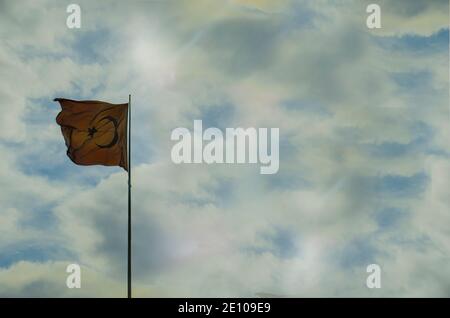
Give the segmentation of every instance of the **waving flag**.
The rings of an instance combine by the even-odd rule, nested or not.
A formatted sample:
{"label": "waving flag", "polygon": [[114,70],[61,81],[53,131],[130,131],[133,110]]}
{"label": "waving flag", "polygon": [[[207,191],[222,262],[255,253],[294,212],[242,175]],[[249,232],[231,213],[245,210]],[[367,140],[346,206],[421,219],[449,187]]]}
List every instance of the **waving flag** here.
{"label": "waving flag", "polygon": [[78,101],[67,99],[57,98],[54,100],[60,103],[62,110],[57,116],[56,121],[60,126],[67,148],[67,155],[73,162],[79,165],[94,165],[119,166],[128,171],[127,148],[127,123],[128,103],[124,104],[112,104],[100,101]]}
{"label": "waving flag", "polygon": [[131,127],[131,93],[127,104],[112,104],[100,101],[81,101],[59,98],[53,99],[61,104],[62,111],[56,116],[56,122],[61,126],[61,130],[67,147],[67,155],[73,162],[79,165],[95,165],[118,166],[123,167],[128,173],[128,220],[127,291],[128,298],[132,298],[131,247],[131,234],[132,230],[131,223],[131,140],[130,136],[127,132]]}

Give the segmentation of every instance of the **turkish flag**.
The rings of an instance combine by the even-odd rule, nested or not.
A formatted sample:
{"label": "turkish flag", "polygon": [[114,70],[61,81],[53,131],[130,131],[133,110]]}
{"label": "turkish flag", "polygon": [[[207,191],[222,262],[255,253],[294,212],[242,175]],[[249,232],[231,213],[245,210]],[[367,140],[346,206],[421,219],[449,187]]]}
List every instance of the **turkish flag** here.
{"label": "turkish flag", "polygon": [[124,104],[112,104],[100,101],[79,101],[67,99],[58,98],[54,99],[60,103],[62,110],[56,117],[56,122],[61,126],[61,130],[67,147],[67,155],[73,162],[79,165],[94,165],[119,166],[128,171],[127,148],[127,125],[128,103]]}

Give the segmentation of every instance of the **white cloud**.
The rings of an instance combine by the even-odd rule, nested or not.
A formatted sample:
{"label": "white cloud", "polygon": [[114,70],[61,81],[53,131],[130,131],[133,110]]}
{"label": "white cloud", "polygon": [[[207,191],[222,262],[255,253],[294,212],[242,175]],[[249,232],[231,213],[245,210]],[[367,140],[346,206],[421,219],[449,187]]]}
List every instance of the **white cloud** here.
{"label": "white cloud", "polygon": [[[86,30],[102,30],[111,37],[107,44],[88,43],[105,61],[82,64],[77,58],[86,53],[69,51],[78,36],[56,26],[61,22],[60,7],[49,1],[49,13],[57,19],[42,19],[46,6],[38,6],[32,16],[18,5],[7,5],[9,15],[34,28],[30,34],[13,22],[10,34],[2,34],[8,45],[0,49],[2,68],[0,95],[4,100],[0,129],[2,141],[15,141],[18,145],[1,144],[0,151],[6,160],[0,161],[2,212],[2,247],[28,240],[53,239],[82,263],[87,272],[86,289],[71,291],[64,289],[64,261],[20,262],[0,271],[0,280],[7,288],[2,295],[123,296],[126,260],[126,173],[114,172],[93,186],[79,178],[63,179],[27,174],[20,160],[38,155],[38,161],[60,167],[64,156],[61,137],[52,119],[32,124],[27,116],[38,114],[40,104],[32,99],[52,97],[57,93],[120,101],[133,93],[134,155],[139,164],[133,170],[134,269],[137,296],[252,296],[260,292],[294,296],[448,296],[448,275],[443,269],[448,253],[448,234],[442,224],[447,224],[447,156],[429,153],[430,148],[443,153],[448,145],[448,69],[441,68],[448,56],[437,50],[418,55],[408,51],[381,49],[364,27],[365,10],[358,16],[359,6],[313,2],[228,1],[220,4],[198,1],[188,6],[140,2],[130,6],[81,3],[84,14],[100,8],[108,20],[87,13]],[[176,166],[170,162],[170,132],[175,127],[192,125],[192,119],[202,117],[204,110],[222,104],[231,104],[229,125],[279,127],[288,146],[282,151],[280,174],[268,179],[251,166]],[[428,36],[442,27],[438,1],[415,13],[403,13],[397,4],[387,13],[384,35],[411,33]],[[413,181],[423,171],[426,175],[425,190],[417,196],[397,196],[381,191],[383,177],[392,175]],[[35,202],[50,205],[58,226],[51,234],[19,226],[30,211],[35,211]],[[366,147],[380,147],[385,143],[405,145],[423,137],[426,145],[411,156],[374,156]],[[401,95],[391,73],[417,74],[424,70],[431,73],[429,86],[420,91],[409,89]],[[407,216],[394,230],[381,228],[373,215],[387,206],[408,210]],[[382,291],[370,291],[365,288],[365,261],[379,262],[385,275]],[[306,24],[293,14],[300,7],[313,14]],[[419,122],[433,131],[428,135],[417,128]],[[76,170],[89,176],[97,168]],[[393,25],[391,15],[400,18],[403,24]],[[291,108],[283,106],[288,100],[294,104]],[[27,45],[33,48],[25,57]],[[132,21],[122,28],[123,21]]]}

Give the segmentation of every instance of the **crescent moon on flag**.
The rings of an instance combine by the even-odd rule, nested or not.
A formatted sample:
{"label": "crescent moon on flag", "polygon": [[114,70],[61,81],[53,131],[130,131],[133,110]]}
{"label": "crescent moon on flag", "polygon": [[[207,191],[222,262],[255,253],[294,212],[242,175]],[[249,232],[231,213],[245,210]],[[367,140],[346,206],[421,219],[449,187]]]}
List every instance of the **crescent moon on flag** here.
{"label": "crescent moon on flag", "polygon": [[113,123],[114,129],[114,136],[110,142],[108,144],[102,145],[96,143],[96,145],[100,148],[110,148],[114,146],[118,141],[119,138],[117,130],[118,129],[118,125],[117,121],[114,117],[110,116],[106,116],[102,118],[97,122],[99,123],[103,121],[107,121]]}

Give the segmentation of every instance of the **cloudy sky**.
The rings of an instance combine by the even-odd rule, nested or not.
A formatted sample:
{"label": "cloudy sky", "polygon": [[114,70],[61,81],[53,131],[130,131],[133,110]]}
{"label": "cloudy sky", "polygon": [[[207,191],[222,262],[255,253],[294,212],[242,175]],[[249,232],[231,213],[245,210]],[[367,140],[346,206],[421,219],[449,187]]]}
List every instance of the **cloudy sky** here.
{"label": "cloudy sky", "polygon": [[[264,293],[288,296],[366,296],[371,297],[450,296],[450,242],[449,59],[448,0],[378,0],[382,10],[382,29],[367,30],[365,6],[373,1],[208,0],[150,1],[78,1],[82,11],[82,29],[67,29],[67,1],[0,0],[0,297],[34,297],[124,297],[126,293],[126,248],[127,174],[119,167],[75,166],[65,154],[64,142],[55,118],[61,107],[52,98],[98,99],[116,103],[126,102],[130,92],[133,97],[133,253],[134,295],[143,297],[168,296],[253,296]],[[170,158],[172,129],[182,126],[192,129],[194,119],[202,119],[205,127],[278,127],[280,131],[280,171],[273,175],[260,175],[258,165],[174,165]],[[82,265],[82,289],[67,289],[65,267],[72,262]],[[378,263],[382,271],[382,289],[366,288],[366,265]]]}

